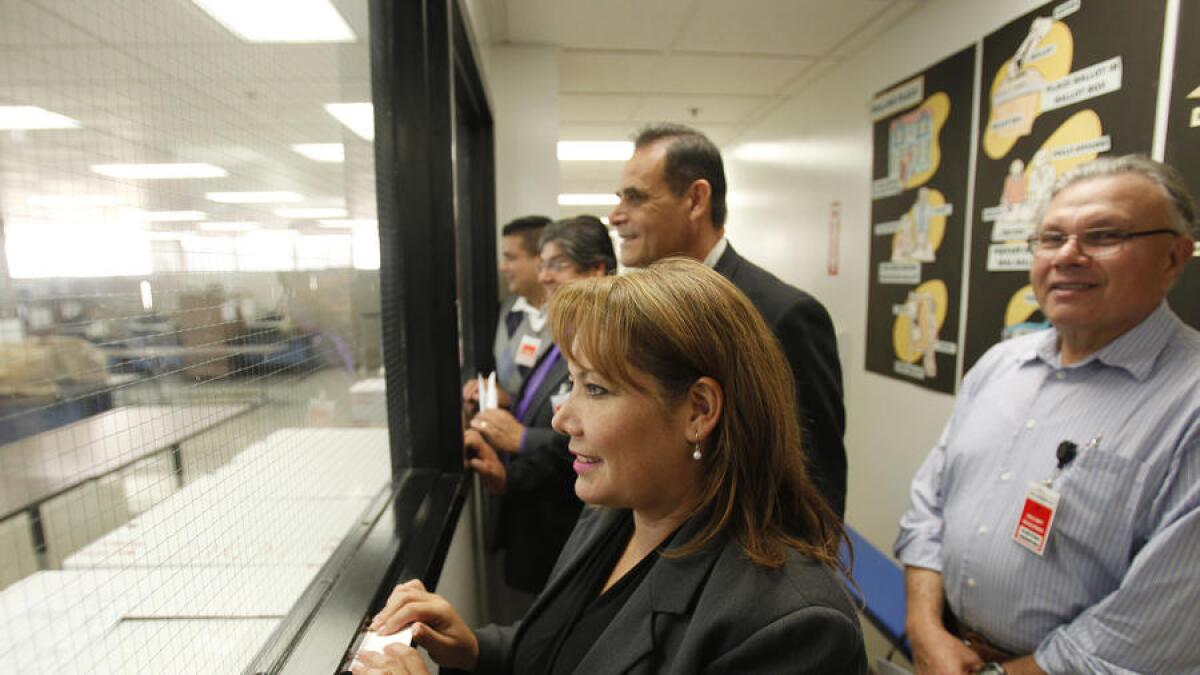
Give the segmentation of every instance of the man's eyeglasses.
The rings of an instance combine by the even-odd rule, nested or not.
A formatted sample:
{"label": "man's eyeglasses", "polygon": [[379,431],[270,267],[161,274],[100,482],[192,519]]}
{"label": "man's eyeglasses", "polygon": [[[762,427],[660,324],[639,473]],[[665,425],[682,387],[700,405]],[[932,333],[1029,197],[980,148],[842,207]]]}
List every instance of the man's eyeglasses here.
{"label": "man's eyeglasses", "polygon": [[559,255],[547,260],[539,260],[536,266],[538,273],[548,270],[555,273],[574,269],[577,265],[573,260],[563,255]]}
{"label": "man's eyeglasses", "polygon": [[1106,257],[1117,253],[1127,240],[1137,238],[1162,234],[1179,235],[1177,231],[1167,228],[1131,232],[1114,228],[1098,228],[1086,230],[1077,234],[1068,234],[1056,231],[1047,231],[1030,236],[1027,241],[1030,252],[1035,255],[1049,256],[1054,254],[1063,247],[1070,239],[1075,238],[1078,250],[1084,255],[1094,258]]}

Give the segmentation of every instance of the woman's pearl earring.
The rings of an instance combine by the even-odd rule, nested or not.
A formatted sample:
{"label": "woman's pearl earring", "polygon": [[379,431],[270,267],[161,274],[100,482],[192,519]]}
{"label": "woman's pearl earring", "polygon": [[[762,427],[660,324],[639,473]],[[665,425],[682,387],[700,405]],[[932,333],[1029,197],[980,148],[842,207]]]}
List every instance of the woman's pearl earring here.
{"label": "woman's pearl earring", "polygon": [[694,450],[692,454],[692,458],[697,461],[701,460],[703,456],[701,448],[698,441],[694,443]]}

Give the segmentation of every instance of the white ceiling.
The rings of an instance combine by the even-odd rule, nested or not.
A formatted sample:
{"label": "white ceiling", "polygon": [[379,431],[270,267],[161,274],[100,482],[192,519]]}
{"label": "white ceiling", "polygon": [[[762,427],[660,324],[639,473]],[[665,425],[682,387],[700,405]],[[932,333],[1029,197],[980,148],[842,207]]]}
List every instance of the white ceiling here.
{"label": "white ceiling", "polygon": [[[226,206],[204,200],[204,192],[240,190],[295,191],[305,202],[286,206],[346,206],[352,218],[374,217],[374,178],[371,145],[350,133],[323,110],[323,103],[370,100],[365,0],[333,0],[359,39],[344,45],[249,44],[238,39],[187,0],[0,0],[0,105],[36,105],[80,121],[82,129],[0,133],[0,216],[8,222],[84,218],[97,222],[121,222],[130,210],[202,210],[210,220],[257,220],[267,227],[305,227],[272,214],[279,205]],[[483,0],[491,43],[559,46],[560,135],[567,140],[627,139],[643,123],[667,119],[694,124],[724,146],[923,0]],[[94,163],[208,162],[229,171],[225,178],[155,181],[106,178],[89,170]],[[620,162],[574,162],[561,164],[562,192],[611,192]],[[127,206],[86,213],[54,213],[49,207],[29,205],[26,197],[39,194],[100,194],[121,196]],[[346,164],[317,163],[291,151],[292,143],[345,142]],[[156,229],[185,229],[190,225],[163,225]]]}
{"label": "white ceiling", "polygon": [[[782,102],[798,94],[825,71],[859,49],[924,0],[497,0],[484,3],[492,44],[560,46],[559,73],[560,136],[564,140],[626,140],[643,124],[665,120],[688,123],[702,130],[719,145],[728,145]],[[561,192],[610,192],[614,187],[620,163],[561,162]]]}
{"label": "white ceiling", "polygon": [[[0,131],[0,214],[7,223],[127,222],[139,210],[202,210],[210,220],[256,220],[266,227],[294,227],[316,231],[315,223],[300,225],[272,214],[279,204],[241,206],[217,204],[203,198],[210,191],[293,191],[304,195],[304,202],[285,206],[346,206],[354,218],[373,218],[375,210],[372,148],[324,111],[324,103],[370,101],[366,0],[334,0],[359,40],[348,44],[250,44],[240,40],[187,0],[0,0],[0,105],[35,105],[78,120],[82,128],[65,130]],[[89,170],[94,163],[208,162],[229,171],[228,177],[193,180],[136,180],[105,178]],[[28,195],[98,194],[119,196],[125,205],[88,211],[29,205]],[[346,164],[318,163],[294,153],[292,144],[342,141],[346,146]],[[191,228],[185,224],[156,226],[162,230]]]}

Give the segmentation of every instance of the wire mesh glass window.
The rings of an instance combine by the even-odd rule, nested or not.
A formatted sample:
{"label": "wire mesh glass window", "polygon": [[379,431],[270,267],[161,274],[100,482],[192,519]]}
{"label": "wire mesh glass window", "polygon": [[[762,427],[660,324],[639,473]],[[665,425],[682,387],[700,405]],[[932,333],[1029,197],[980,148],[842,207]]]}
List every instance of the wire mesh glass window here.
{"label": "wire mesh glass window", "polygon": [[0,0],[0,345],[0,669],[10,672],[238,672],[246,666],[388,483],[391,471],[382,375],[367,0],[290,0],[286,3],[204,0]]}

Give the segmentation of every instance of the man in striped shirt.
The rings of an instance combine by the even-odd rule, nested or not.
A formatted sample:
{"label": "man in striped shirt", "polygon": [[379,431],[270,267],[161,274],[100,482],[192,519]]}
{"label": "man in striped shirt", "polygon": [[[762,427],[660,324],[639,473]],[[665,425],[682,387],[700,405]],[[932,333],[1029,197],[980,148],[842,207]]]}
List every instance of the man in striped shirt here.
{"label": "man in striped shirt", "polygon": [[965,378],[951,419],[912,483],[910,509],[903,517],[895,552],[906,566],[907,628],[918,673],[1200,673],[1200,582],[1200,333],[1184,324],[1166,305],[1165,296],[1194,253],[1197,208],[1176,172],[1145,157],[1102,158],[1062,175],[1030,241],[1032,288],[1052,328],[993,346]]}

